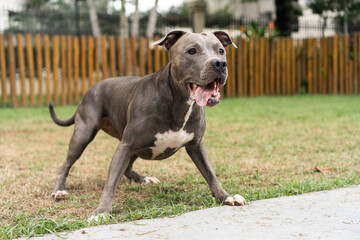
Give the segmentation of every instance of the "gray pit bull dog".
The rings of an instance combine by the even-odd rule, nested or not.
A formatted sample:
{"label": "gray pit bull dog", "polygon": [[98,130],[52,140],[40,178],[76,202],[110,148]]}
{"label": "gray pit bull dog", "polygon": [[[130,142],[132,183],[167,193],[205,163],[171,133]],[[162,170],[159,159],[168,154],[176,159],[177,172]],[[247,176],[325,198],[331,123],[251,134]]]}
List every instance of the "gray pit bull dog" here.
{"label": "gray pit bull dog", "polygon": [[170,55],[170,62],[157,72],[143,77],[121,77],[108,79],[95,84],[87,92],[80,103],[75,114],[68,120],[60,120],[55,114],[52,104],[48,105],[53,122],[61,126],[69,126],[75,123],[74,132],[69,145],[68,155],[64,164],[59,169],[52,197],[56,199],[60,199],[68,194],[65,189],[65,182],[71,167],[78,159],[86,147],[94,138],[100,129],[120,140],[119,144],[113,156],[99,206],[91,213],[90,218],[96,217],[100,214],[111,212],[115,188],[123,175],[139,183],[148,184],[159,184],[158,178],[141,176],[131,168],[137,158],[149,160],[161,160],[169,157],[181,148],[185,146],[187,152],[207,182],[214,197],[219,201],[229,205],[243,205],[247,203],[241,195],[230,196],[221,186],[212,168],[202,140],[205,128],[204,106],[212,107],[219,103],[220,95],[219,88],[225,84],[228,75],[225,48],[233,43],[228,35],[222,31],[198,34],[179,31],[172,31],[154,44],[165,46]]}

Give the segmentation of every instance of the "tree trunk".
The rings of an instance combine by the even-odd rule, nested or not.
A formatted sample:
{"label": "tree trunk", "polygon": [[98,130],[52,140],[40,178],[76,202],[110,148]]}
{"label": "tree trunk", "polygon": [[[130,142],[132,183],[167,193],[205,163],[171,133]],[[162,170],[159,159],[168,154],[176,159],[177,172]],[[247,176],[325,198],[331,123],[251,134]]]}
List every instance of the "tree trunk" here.
{"label": "tree trunk", "polygon": [[135,0],[135,11],[133,16],[132,31],[132,37],[138,37],[139,35],[139,13],[138,4],[139,0]]}
{"label": "tree trunk", "polygon": [[123,38],[127,38],[129,36],[128,33],[128,20],[126,16],[125,0],[121,0],[121,4],[120,21],[120,36]]}
{"label": "tree trunk", "polygon": [[151,11],[148,24],[147,27],[146,36],[152,38],[154,34],[156,25],[157,17],[157,10],[158,0],[155,0],[155,2],[154,6]]}
{"label": "tree trunk", "polygon": [[94,5],[94,1],[92,0],[87,0],[87,4],[89,8],[90,22],[91,22],[92,32],[94,36],[101,36],[101,30],[99,24],[99,22],[97,16],[96,9]]}

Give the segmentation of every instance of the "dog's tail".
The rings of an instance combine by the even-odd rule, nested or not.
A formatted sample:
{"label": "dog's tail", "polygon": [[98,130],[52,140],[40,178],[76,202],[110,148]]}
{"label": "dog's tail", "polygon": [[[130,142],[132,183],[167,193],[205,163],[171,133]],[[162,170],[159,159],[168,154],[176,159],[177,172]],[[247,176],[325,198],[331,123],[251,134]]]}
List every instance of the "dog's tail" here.
{"label": "dog's tail", "polygon": [[62,120],[60,119],[56,116],[52,102],[49,102],[49,111],[52,119],[57,125],[65,127],[74,124],[75,120],[75,113],[70,119],[66,120]]}

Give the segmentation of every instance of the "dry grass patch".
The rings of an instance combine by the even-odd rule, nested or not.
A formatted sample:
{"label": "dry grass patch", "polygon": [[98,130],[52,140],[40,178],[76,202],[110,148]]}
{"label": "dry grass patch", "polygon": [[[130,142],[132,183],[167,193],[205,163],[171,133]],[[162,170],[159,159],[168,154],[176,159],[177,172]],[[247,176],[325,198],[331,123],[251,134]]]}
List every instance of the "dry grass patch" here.
{"label": "dry grass patch", "polygon": [[[359,96],[298,96],[296,97],[237,99],[226,99],[217,107],[207,110],[207,131],[204,139],[215,170],[225,189],[232,194],[239,193],[252,200],[333,188],[359,183],[360,167],[360,113]],[[105,181],[110,161],[118,143],[114,138],[100,132],[71,170],[67,183],[69,197],[61,201],[55,201],[50,197],[58,168],[64,161],[73,127],[63,128],[52,123],[46,108],[26,108],[22,109],[0,109],[0,185],[1,189],[0,202],[1,221],[0,238],[11,238],[23,235],[30,236],[47,232],[69,230],[87,226],[86,218],[98,204]],[[116,222],[178,214],[183,212],[219,205],[213,199],[206,183],[183,149],[171,158],[163,161],[150,161],[138,160],[134,165],[134,169],[144,175],[157,177],[162,183],[156,186],[140,186],[123,177],[117,189],[111,222]],[[71,116],[75,110],[75,106],[56,108],[57,114],[63,118]],[[323,167],[334,167],[325,174],[314,171],[314,166]]]}

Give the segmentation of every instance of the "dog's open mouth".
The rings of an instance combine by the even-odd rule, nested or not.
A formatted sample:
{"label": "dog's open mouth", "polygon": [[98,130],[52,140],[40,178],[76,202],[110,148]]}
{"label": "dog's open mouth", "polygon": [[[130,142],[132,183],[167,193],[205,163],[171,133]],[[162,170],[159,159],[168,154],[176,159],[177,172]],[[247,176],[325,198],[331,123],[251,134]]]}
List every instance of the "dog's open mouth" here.
{"label": "dog's open mouth", "polygon": [[219,103],[220,99],[220,93],[219,88],[222,81],[222,79],[217,77],[214,81],[208,84],[204,85],[198,85],[194,83],[188,83],[188,87],[190,96],[191,99],[196,101],[196,104],[202,107],[207,106],[211,107],[214,106]]}

